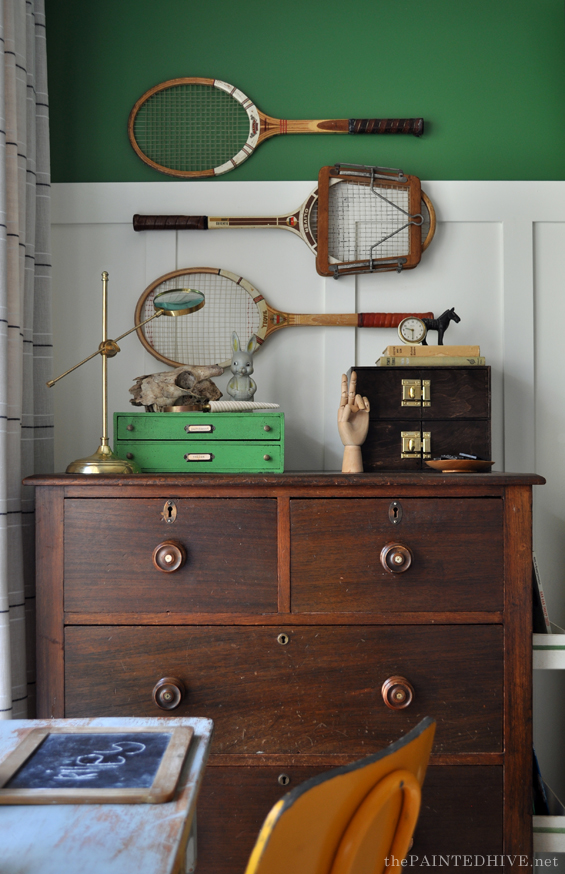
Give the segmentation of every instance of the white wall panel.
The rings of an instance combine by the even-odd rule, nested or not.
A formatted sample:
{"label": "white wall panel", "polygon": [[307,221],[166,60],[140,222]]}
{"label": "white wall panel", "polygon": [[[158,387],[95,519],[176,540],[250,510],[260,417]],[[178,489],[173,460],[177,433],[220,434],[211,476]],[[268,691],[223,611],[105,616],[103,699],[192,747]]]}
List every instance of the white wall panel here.
{"label": "white wall panel", "polygon": [[[499,469],[504,466],[502,383],[503,332],[502,221],[498,198],[479,198],[470,183],[426,183],[426,189],[435,203],[440,221],[436,238],[414,271],[327,281],[316,274],[313,255],[298,237],[283,230],[236,230],[197,232],[132,232],[132,213],[246,214],[253,215],[288,213],[302,202],[315,183],[166,182],[162,183],[62,184],[54,186],[54,260],[57,369],[95,348],[99,340],[100,273],[103,268],[110,271],[110,336],[129,328],[135,302],[148,283],[169,270],[191,266],[221,266],[247,277],[276,308],[299,312],[405,311],[432,310],[437,314],[454,305],[463,321],[449,330],[450,342],[479,342],[493,367],[493,453]],[[334,469],[339,467],[341,447],[335,426],[335,410],[339,401],[339,377],[353,364],[371,364],[385,345],[396,340],[396,331],[296,328],[283,330],[269,339],[256,360],[257,398],[281,403],[287,422],[286,469]],[[57,386],[57,417],[66,426],[56,430],[57,468],[64,468],[70,459],[90,452],[91,434],[99,432],[99,365],[92,363]],[[110,363],[110,410],[129,408],[128,389],[136,376],[162,368],[140,349],[135,336],[125,340],[122,354]],[[75,394],[85,399],[78,424],[67,425]],[[74,327],[83,311],[86,316],[76,332]],[[228,374],[217,380],[224,392]],[[81,296],[87,296],[90,307],[82,309]]]}
{"label": "white wall panel", "polygon": [[[437,315],[453,305],[463,321],[450,327],[447,338],[450,343],[479,343],[493,371],[493,457],[499,470],[539,472],[548,478],[548,485],[535,488],[535,544],[553,619],[565,626],[565,382],[561,376],[561,326],[565,321],[561,254],[565,248],[565,182],[425,182],[424,186],[439,216],[436,238],[416,269],[405,273],[326,280],[316,274],[313,255],[299,238],[283,230],[133,233],[131,222],[133,213],[269,215],[293,211],[314,187],[314,183],[198,182],[95,184],[59,184],[53,186],[53,258],[56,374],[96,349],[101,335],[101,270],[110,271],[110,337],[132,327],[134,305],[145,287],[160,275],[183,266],[220,266],[247,277],[276,308],[299,312],[404,311],[432,310]],[[396,341],[396,332],[347,329],[292,328],[271,337],[256,358],[257,398],[280,403],[286,415],[286,470],[340,469],[341,447],[335,426],[341,375],[352,365],[371,365],[385,345]],[[100,363],[94,360],[55,386],[56,397],[56,469],[63,470],[70,461],[95,451],[101,432]],[[545,774],[558,794],[565,795],[565,766],[558,742],[565,720],[562,704],[549,710],[544,698],[556,684],[561,690],[565,676],[551,677],[536,671],[536,747]],[[109,411],[129,409],[129,388],[136,376],[163,369],[132,336],[123,341],[120,355],[109,362]],[[228,374],[217,380],[224,392]]]}

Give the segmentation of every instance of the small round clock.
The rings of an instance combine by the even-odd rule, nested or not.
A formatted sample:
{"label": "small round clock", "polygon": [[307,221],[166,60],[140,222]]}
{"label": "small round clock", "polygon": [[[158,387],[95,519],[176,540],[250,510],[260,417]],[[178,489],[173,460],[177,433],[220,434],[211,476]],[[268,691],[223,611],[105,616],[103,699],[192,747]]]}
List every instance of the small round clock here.
{"label": "small round clock", "polygon": [[401,321],[398,326],[398,333],[400,338],[403,343],[410,344],[419,344],[425,339],[427,332],[426,326],[422,320],[415,316],[409,316]]}

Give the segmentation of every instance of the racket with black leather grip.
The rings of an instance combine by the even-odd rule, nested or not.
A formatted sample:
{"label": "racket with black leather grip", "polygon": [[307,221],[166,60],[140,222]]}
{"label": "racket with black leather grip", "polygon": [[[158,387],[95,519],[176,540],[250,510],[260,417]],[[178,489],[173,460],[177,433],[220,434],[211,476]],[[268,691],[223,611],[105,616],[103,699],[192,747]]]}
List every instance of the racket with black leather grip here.
{"label": "racket with black leather grip", "polygon": [[185,77],[166,81],[155,86],[142,95],[132,108],[128,123],[128,133],[131,144],[138,156],[148,165],[161,172],[178,177],[191,178],[218,176],[232,170],[248,158],[261,143],[272,136],[291,133],[408,134],[419,136],[425,131],[423,118],[385,119],[352,119],[285,120],[267,116],[242,92],[232,85],[217,79],[194,77]]}

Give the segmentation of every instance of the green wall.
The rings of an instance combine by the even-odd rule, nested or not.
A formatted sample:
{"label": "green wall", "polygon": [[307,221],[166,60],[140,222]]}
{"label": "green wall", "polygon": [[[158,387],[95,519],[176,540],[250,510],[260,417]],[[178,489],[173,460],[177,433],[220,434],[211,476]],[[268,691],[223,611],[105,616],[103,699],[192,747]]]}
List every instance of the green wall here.
{"label": "green wall", "polygon": [[327,118],[382,116],[423,116],[428,124],[425,136],[285,136],[267,142],[237,170],[220,178],[231,181],[252,180],[316,179],[319,167],[339,161],[397,166],[424,179],[477,179],[540,180],[565,178],[565,19],[562,0],[285,0],[101,0],[46,0],[53,182],[162,181],[170,178],[146,166],[133,152],[126,134],[127,115],[137,98],[152,85],[185,74],[214,77],[236,84],[268,115],[291,118]]}

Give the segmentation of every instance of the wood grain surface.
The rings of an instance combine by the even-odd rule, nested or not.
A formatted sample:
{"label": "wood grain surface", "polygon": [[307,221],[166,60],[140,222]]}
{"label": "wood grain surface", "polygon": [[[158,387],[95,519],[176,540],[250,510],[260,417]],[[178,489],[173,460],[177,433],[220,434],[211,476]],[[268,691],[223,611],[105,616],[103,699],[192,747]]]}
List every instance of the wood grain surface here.
{"label": "wood grain surface", "polygon": [[[40,715],[161,714],[152,699],[153,686],[164,676],[181,678],[189,692],[174,715],[208,715],[216,719],[216,738],[200,818],[200,871],[240,874],[263,817],[284,786],[272,786],[271,777],[295,768],[293,780],[356,759],[400,736],[424,714],[437,718],[438,729],[414,853],[531,853],[531,486],[545,481],[535,474],[453,474],[385,470],[352,475],[313,472],[278,475],[236,475],[34,476],[25,482],[38,487],[38,658]],[[155,571],[151,559],[155,539],[185,539],[189,558],[174,589],[175,576]],[[406,711],[390,711],[379,693],[384,680],[393,675],[405,676],[414,686],[414,702]],[[388,575],[380,564],[380,549],[389,541],[404,543],[412,550],[413,564],[406,574]],[[179,521],[169,526],[154,519],[169,499],[180,505]],[[393,501],[403,509],[401,524],[391,524],[388,510]],[[289,638],[284,646],[276,641],[282,632]],[[244,520],[253,520],[253,536]]]}
{"label": "wood grain surface", "polygon": [[[432,713],[437,722],[434,752],[499,752],[502,748],[502,708],[503,636],[501,626],[321,627],[275,628],[170,627],[134,628],[67,628],[65,649],[67,716],[82,716],[94,706],[100,715],[158,715],[150,693],[161,676],[180,677],[187,690],[186,698],[173,715],[187,716],[205,712],[216,723],[213,753],[349,754],[353,757],[373,753],[416,725],[423,716]],[[384,705],[380,686],[392,675],[405,676],[415,688],[414,702],[404,711],[393,711]],[[289,639],[285,646],[277,641],[281,632]]]}
{"label": "wood grain surface", "polygon": [[[401,499],[402,518],[398,524],[392,524],[389,518],[390,501],[378,499],[337,499],[331,500],[291,500],[291,571],[293,612],[381,610],[399,612],[403,610],[500,610],[503,603],[503,502],[496,499]],[[389,542],[401,543],[412,551],[412,564],[406,572],[394,575],[384,569],[380,560],[381,549]]]}
{"label": "wood grain surface", "polygon": [[[177,517],[173,524],[165,524],[162,517],[165,500],[112,498],[107,500],[67,499],[65,503],[65,610],[71,611],[85,608],[93,612],[117,610],[172,611],[182,609],[211,611],[277,611],[277,508],[275,500],[265,499],[254,500],[176,499]],[[164,540],[178,540],[187,551],[187,563],[175,573],[165,573],[155,568],[152,558],[153,550]]]}
{"label": "wood grain surface", "polygon": [[[326,769],[294,766],[238,768],[208,766],[198,804],[198,845],[199,849],[198,874],[230,874],[243,871],[260,828],[270,808],[289,790]],[[493,855],[502,853],[501,825],[502,771],[501,767],[457,766],[448,767],[431,765],[428,769],[424,783],[421,812],[410,853],[421,857],[427,854],[430,867],[432,854],[475,854]],[[223,842],[219,844],[214,824],[223,823]],[[282,773],[292,780],[285,788],[277,782]],[[249,800],[245,806],[239,802],[242,796]],[[491,865],[489,871],[499,874],[499,869]],[[230,810],[230,817],[225,816],[225,810]],[[444,871],[455,870],[444,867]]]}
{"label": "wood grain surface", "polygon": [[[460,420],[465,419],[490,418],[490,367],[445,367],[423,368],[416,366],[400,367],[356,367],[358,392],[370,400],[370,419],[404,419],[415,418]],[[402,379],[430,380],[430,407],[402,407]]]}

